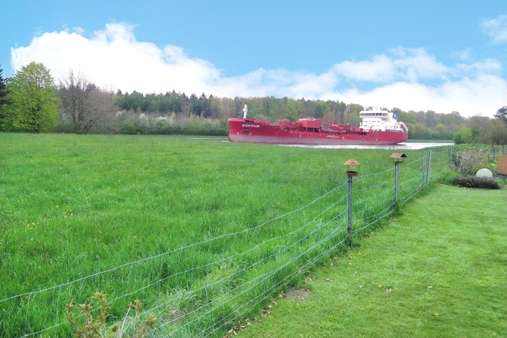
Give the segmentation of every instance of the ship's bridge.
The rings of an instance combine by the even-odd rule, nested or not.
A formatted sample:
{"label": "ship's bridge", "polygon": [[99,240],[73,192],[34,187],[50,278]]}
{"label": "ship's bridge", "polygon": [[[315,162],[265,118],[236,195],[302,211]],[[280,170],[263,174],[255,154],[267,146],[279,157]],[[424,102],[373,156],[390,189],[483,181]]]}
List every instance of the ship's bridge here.
{"label": "ship's bridge", "polygon": [[407,132],[408,130],[406,126],[403,122],[398,122],[395,113],[391,112],[387,110],[375,108],[368,108],[360,112],[361,123],[360,126],[363,130],[388,131],[400,131]]}

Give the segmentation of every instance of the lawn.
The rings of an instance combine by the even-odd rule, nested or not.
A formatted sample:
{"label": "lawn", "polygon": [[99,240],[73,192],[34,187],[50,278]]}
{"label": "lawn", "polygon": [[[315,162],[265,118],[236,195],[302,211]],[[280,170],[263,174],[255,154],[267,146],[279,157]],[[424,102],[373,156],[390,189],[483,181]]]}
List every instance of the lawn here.
{"label": "lawn", "polygon": [[293,290],[288,294],[300,296],[279,299],[269,313],[242,332],[243,337],[506,337],[507,326],[507,191],[473,190],[440,185],[429,193],[406,206],[401,214],[360,242],[360,246],[345,255],[336,257],[310,275],[298,287],[304,290]]}
{"label": "lawn", "polygon": [[[81,304],[96,291],[106,292],[110,305],[108,324],[122,320],[130,302],[140,298],[148,312],[152,309],[161,324],[176,313],[188,314],[185,318],[166,325],[162,334],[194,335],[205,326],[222,333],[239,318],[257,311],[263,303],[237,311],[237,305],[262,292],[265,298],[299,277],[284,279],[308,257],[329,248],[332,241],[343,237],[343,214],[345,202],[343,164],[348,157],[361,161],[361,175],[356,181],[354,218],[357,224],[367,224],[392,205],[392,165],[388,150],[319,150],[248,144],[231,144],[220,138],[169,137],[165,136],[105,136],[0,134],[0,336],[41,333],[52,336],[67,336],[70,331],[66,318],[66,305],[72,300]],[[407,198],[420,187],[423,151],[412,151],[402,170],[401,198]],[[433,174],[437,177],[447,168],[447,149],[433,152]],[[247,293],[240,292],[245,282],[256,284]]]}

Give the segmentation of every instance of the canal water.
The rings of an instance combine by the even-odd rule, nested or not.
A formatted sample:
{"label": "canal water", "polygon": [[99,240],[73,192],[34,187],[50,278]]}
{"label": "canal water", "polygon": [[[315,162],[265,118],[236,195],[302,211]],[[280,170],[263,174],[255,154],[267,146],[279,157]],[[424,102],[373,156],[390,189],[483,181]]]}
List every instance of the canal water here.
{"label": "canal water", "polygon": [[292,147],[310,148],[319,149],[377,149],[400,150],[418,150],[428,148],[445,146],[449,146],[455,144],[451,142],[404,142],[394,145],[378,145],[380,146],[372,145],[281,145],[279,146]]}

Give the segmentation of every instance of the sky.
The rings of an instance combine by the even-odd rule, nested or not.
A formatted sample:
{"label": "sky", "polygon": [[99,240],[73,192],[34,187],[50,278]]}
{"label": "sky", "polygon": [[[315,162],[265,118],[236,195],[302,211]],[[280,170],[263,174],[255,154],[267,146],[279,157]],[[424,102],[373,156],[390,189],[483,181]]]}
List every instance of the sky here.
{"label": "sky", "polygon": [[57,82],[64,80],[71,71],[106,89],[150,93],[172,91],[223,96],[267,96],[340,100],[345,102],[410,110],[432,110],[442,113],[457,111],[466,116],[476,115],[493,116],[496,110],[507,103],[507,0],[455,1],[319,1],[160,1],[37,1],[17,0],[2,4],[2,20],[0,24],[0,62],[7,76],[11,76],[25,65],[33,61],[45,63]]}

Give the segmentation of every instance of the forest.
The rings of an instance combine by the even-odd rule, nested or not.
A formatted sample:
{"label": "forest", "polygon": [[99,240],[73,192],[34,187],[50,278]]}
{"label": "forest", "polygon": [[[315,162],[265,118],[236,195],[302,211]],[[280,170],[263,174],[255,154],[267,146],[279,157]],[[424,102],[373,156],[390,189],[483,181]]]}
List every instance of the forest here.
{"label": "forest", "polygon": [[[4,131],[98,133],[149,134],[187,134],[226,135],[227,131],[226,121],[229,117],[240,116],[244,104],[248,105],[249,116],[275,121],[280,118],[296,119],[302,117],[313,117],[356,125],[360,122],[359,113],[364,107],[360,105],[331,100],[324,100],[269,97],[230,98],[213,96],[203,93],[199,96],[172,91],[156,94],[145,94],[134,91],[129,93],[120,91],[114,92],[101,89],[78,74],[69,73],[67,80],[56,83],[45,66],[38,63],[31,63],[20,70],[10,79],[3,78],[0,65],[0,130]],[[458,143],[480,143],[503,144],[507,143],[507,107],[499,108],[495,118],[476,116],[465,118],[458,112],[444,114],[432,111],[404,111],[397,108],[391,109],[398,112],[401,120],[409,126],[410,139],[423,139],[454,140]]]}

